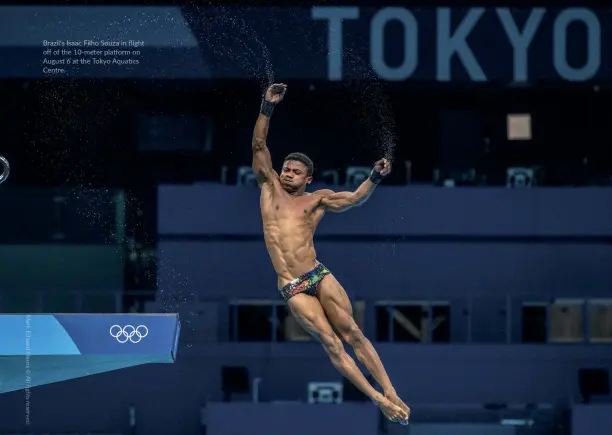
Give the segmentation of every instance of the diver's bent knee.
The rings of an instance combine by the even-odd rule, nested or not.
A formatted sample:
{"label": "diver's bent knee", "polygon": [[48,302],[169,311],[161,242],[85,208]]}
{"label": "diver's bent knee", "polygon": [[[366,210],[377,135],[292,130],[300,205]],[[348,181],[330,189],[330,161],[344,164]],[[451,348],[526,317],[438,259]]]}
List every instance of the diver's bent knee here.
{"label": "diver's bent knee", "polygon": [[337,356],[341,354],[344,350],[344,346],[340,340],[334,333],[320,336],[320,340],[322,345],[327,353],[331,356]]}
{"label": "diver's bent knee", "polygon": [[347,330],[347,331],[342,334],[344,339],[349,345],[353,347],[357,347],[368,341],[367,339],[359,327],[355,323],[354,325]]}

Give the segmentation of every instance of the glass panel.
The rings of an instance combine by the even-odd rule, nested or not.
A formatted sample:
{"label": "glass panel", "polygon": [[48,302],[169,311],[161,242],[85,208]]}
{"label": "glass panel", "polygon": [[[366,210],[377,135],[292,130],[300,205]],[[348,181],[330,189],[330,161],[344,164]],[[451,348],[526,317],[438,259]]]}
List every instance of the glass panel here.
{"label": "glass panel", "polygon": [[428,342],[427,334],[428,326],[428,307],[424,305],[416,304],[414,305],[406,305],[396,306],[392,308],[393,326],[393,342]]}
{"label": "glass panel", "polygon": [[390,330],[390,323],[389,308],[385,305],[377,305],[375,308],[376,334],[376,341],[381,342],[388,342],[391,338],[389,334]]}
{"label": "glass panel", "polygon": [[547,325],[547,306],[543,304],[534,304],[524,303],[522,309],[522,343],[546,343]]}
{"label": "glass panel", "polygon": [[233,321],[236,325],[235,338],[237,341],[268,342],[272,340],[272,330],[273,304],[259,304],[255,305],[241,304],[235,306],[234,315],[236,316]]}
{"label": "glass panel", "polygon": [[432,324],[431,341],[434,343],[450,343],[451,330],[450,305],[432,305]]}
{"label": "glass panel", "polygon": [[584,338],[583,309],[584,301],[569,301],[559,300],[552,303],[550,307],[550,342],[582,342]]}
{"label": "glass panel", "polygon": [[589,320],[590,338],[591,342],[612,342],[612,300],[595,300],[589,301],[588,310]]}

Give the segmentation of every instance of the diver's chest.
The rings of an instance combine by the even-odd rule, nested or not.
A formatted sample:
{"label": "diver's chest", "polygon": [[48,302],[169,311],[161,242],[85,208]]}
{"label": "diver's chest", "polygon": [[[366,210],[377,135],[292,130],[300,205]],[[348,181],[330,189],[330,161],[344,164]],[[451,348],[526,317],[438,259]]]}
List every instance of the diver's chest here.
{"label": "diver's chest", "polygon": [[307,217],[311,215],[316,208],[316,204],[311,197],[305,197],[296,199],[291,197],[288,198],[283,195],[279,195],[273,199],[271,205],[272,211],[278,218],[292,218]]}
{"label": "diver's chest", "polygon": [[273,211],[276,216],[280,218],[295,218],[308,216],[312,213],[313,209],[312,205],[305,202],[287,201],[278,200],[273,202]]}

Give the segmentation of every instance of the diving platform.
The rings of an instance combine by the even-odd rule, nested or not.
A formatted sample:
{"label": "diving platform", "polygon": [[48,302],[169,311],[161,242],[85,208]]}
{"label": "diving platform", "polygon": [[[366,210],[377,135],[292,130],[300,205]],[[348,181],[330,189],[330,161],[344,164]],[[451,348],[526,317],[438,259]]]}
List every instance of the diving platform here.
{"label": "diving platform", "polygon": [[179,314],[2,314],[0,318],[0,394],[97,374],[150,363],[172,363],[176,360],[180,329]]}

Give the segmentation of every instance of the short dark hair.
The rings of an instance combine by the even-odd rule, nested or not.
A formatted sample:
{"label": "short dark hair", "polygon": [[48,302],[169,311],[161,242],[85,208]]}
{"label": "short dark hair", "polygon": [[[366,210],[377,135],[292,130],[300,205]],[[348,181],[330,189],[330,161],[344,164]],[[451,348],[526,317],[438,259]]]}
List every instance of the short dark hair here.
{"label": "short dark hair", "polygon": [[312,176],[314,171],[314,165],[312,160],[306,155],[302,153],[298,152],[293,152],[295,153],[291,153],[285,158],[284,163],[291,160],[300,162],[304,164],[307,168],[307,176]]}

